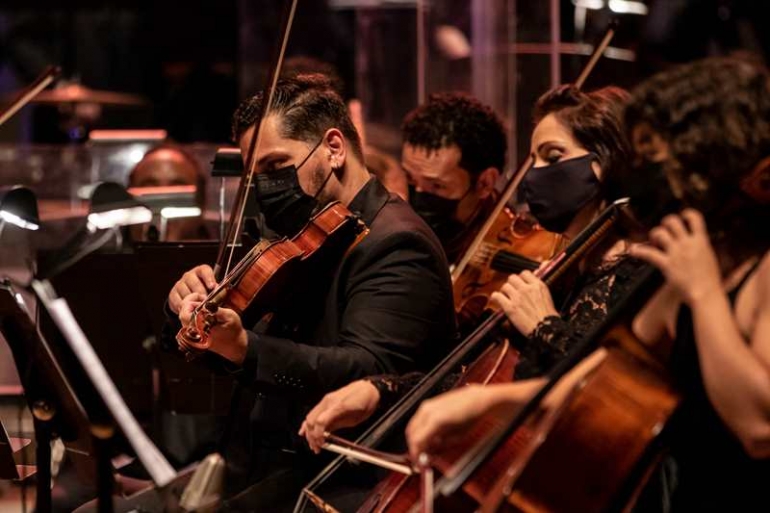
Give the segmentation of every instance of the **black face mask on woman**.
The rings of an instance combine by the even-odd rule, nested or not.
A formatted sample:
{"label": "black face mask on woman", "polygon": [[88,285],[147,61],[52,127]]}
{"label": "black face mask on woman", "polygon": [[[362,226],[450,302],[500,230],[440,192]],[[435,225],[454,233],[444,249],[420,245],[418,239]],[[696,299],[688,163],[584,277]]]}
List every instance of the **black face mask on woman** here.
{"label": "black face mask on woman", "polygon": [[593,152],[584,156],[562,161],[546,166],[529,168],[520,185],[522,199],[528,203],[531,213],[545,230],[555,233],[563,233],[580,210],[590,201],[600,194],[600,183],[592,168],[592,162],[599,159]]}
{"label": "black face mask on woman", "polygon": [[298,169],[305,163],[320,145],[320,140],[298,166],[291,165],[269,172],[256,175],[255,180],[255,194],[257,203],[268,227],[279,235],[289,237],[294,235],[302,229],[319,206],[317,199],[318,194],[323,190],[333,171],[327,175],[319,189],[312,197],[301,188],[297,174]]}

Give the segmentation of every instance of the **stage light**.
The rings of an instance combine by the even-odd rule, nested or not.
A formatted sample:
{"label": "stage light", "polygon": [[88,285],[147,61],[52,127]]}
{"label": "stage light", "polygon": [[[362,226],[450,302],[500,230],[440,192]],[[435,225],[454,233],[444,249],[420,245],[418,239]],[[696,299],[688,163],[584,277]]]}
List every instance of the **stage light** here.
{"label": "stage light", "polygon": [[578,8],[581,8],[595,10],[601,10],[605,8],[605,0],[573,0],[573,5]]}
{"label": "stage light", "polygon": [[149,222],[152,218],[152,211],[140,203],[119,184],[112,182],[102,182],[95,186],[91,195],[91,204],[87,227],[90,232],[94,232],[98,229],[106,229]]}
{"label": "stage light", "polygon": [[0,188],[0,231],[2,230],[2,226],[6,223],[28,230],[38,230],[40,225],[37,204],[37,200],[35,194],[28,188],[20,186]]}
{"label": "stage light", "polygon": [[191,217],[197,217],[201,215],[201,209],[198,207],[164,207],[160,212],[161,217],[168,219],[173,219]]}
{"label": "stage light", "polygon": [[642,1],[624,0],[609,0],[608,7],[614,12],[620,14],[625,14],[648,15],[648,8]]}

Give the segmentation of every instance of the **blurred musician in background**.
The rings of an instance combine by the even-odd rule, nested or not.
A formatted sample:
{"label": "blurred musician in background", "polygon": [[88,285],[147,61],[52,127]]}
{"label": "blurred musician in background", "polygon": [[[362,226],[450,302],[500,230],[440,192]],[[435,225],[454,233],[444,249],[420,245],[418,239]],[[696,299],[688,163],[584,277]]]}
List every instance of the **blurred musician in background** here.
{"label": "blurred musician in background", "polygon": [[[618,197],[618,185],[629,159],[630,147],[623,133],[620,114],[628,95],[624,90],[610,87],[588,93],[579,91],[569,86],[562,86],[546,93],[538,101],[535,111],[536,125],[531,138],[531,151],[534,164],[523,180],[521,187],[536,219],[549,230],[563,234],[567,240],[574,238],[598,213],[603,206]],[[520,359],[515,371],[515,378],[522,379],[542,375],[567,354],[582,336],[605,317],[609,308],[622,296],[641,264],[638,260],[627,257],[627,242],[615,239],[598,248],[580,267],[580,274],[573,289],[553,297],[546,285],[530,271],[510,276],[507,283],[492,298],[502,309],[517,332],[524,336],[520,346]],[[324,432],[357,424],[372,415],[378,408],[383,411],[420,380],[423,375],[415,372],[404,376],[380,376],[358,381],[330,394],[310,412],[303,425],[303,432],[314,451],[322,445]],[[451,388],[454,379],[444,385]]]}
{"label": "blurred musician in background", "polygon": [[[233,407],[228,438],[224,442],[228,473],[226,484],[230,495],[255,484],[228,504],[233,509],[276,511],[293,503],[299,490],[317,468],[296,436],[302,418],[323,393],[370,374],[430,369],[449,349],[454,337],[454,316],[448,266],[440,244],[428,227],[399,197],[392,195],[365,169],[361,144],[343,101],[322,75],[301,75],[279,81],[273,104],[263,124],[262,142],[255,155],[257,200],[268,227],[280,235],[293,236],[307,223],[312,213],[336,199],[361,216],[370,231],[345,257],[329,278],[320,269],[293,302],[295,309],[285,313],[294,318],[287,330],[275,318],[267,333],[245,330],[236,312],[220,307],[210,338],[209,364],[234,374],[240,385]],[[168,306],[183,325],[189,322],[191,311],[216,284],[210,266],[199,266],[184,275],[169,294]],[[245,101],[234,114],[233,134],[246,156],[263,98],[259,95]],[[180,326],[179,321],[170,326],[168,345],[177,347],[173,338]]]}
{"label": "blurred musician in background", "polygon": [[[128,185],[132,188],[189,185],[195,185],[195,203],[201,210],[201,216],[169,220],[164,240],[173,241],[210,239],[211,235],[207,229],[204,219],[206,194],[206,177],[197,160],[188,152],[180,146],[172,144],[164,144],[149,150],[130,172]],[[131,230],[135,240],[158,240],[159,235],[157,226],[152,225],[143,225]]]}

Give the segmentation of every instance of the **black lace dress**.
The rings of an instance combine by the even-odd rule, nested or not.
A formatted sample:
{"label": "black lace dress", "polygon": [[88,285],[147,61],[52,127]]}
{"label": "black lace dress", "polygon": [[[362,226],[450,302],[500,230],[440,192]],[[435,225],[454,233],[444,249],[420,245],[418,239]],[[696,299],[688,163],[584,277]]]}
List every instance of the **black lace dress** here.
{"label": "black lace dress", "polygon": [[[567,355],[572,347],[581,340],[584,335],[606,317],[609,308],[626,294],[635,277],[646,264],[633,258],[623,256],[583,273],[561,303],[560,316],[549,316],[540,323],[529,337],[520,337],[517,345],[520,352],[520,360],[515,369],[515,379],[525,379],[541,376]],[[392,405],[421,380],[424,374],[417,372],[399,376],[376,376],[368,378],[378,389],[381,396],[380,409],[385,409]],[[448,390],[452,387],[460,375],[455,373],[442,383],[438,393]]]}

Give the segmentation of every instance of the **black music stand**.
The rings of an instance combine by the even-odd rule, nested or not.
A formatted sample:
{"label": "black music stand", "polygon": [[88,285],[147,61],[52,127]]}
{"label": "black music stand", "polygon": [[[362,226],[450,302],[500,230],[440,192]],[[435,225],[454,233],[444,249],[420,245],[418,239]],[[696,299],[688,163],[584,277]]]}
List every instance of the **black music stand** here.
{"label": "black music stand", "polygon": [[[233,382],[230,376],[215,376],[208,370],[196,365],[190,365],[174,354],[159,350],[157,343],[166,320],[163,305],[169,291],[184,272],[202,263],[215,261],[218,243],[202,242],[176,242],[137,243],[130,250],[121,252],[100,251],[87,256],[50,279],[59,294],[67,298],[73,312],[136,417],[146,425],[155,420],[154,432],[159,435],[162,427],[157,423],[161,410],[184,414],[209,414],[223,416],[228,411]],[[41,315],[40,326],[45,338],[57,330],[47,315]]]}
{"label": "black music stand", "polygon": [[0,328],[9,344],[34,418],[37,447],[38,482],[37,487],[37,509],[44,512],[51,509],[50,481],[50,441],[60,436],[69,449],[84,454],[95,455],[97,460],[96,471],[100,511],[112,511],[113,471],[110,458],[118,443],[126,443],[132,447],[157,486],[163,487],[172,482],[177,474],[143,432],[123,401],[101,363],[74,319],[65,301],[56,297],[48,282],[34,282],[33,287],[41,304],[45,307],[60,331],[55,347],[43,338],[37,330],[25,305],[7,280],[0,285]]}

